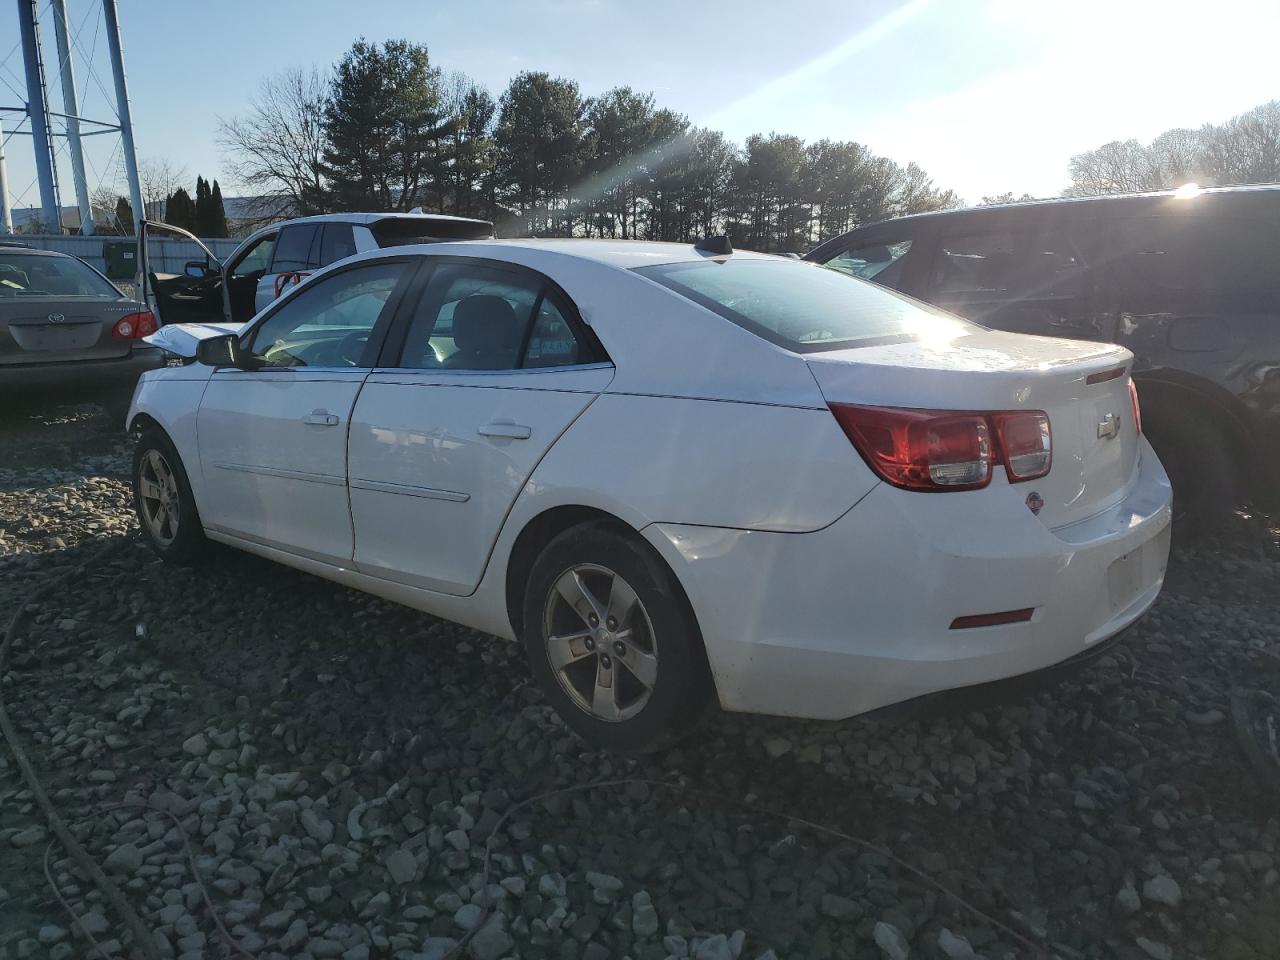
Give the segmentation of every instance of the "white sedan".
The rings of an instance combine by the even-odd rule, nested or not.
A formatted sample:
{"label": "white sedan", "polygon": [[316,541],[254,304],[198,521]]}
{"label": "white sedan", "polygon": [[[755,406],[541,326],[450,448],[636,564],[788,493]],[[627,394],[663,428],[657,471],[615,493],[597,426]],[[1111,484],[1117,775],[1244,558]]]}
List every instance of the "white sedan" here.
{"label": "white sedan", "polygon": [[151,339],[185,361],[143,375],[128,420],[138,437],[133,483],[142,530],[161,558],[186,561],[211,539],[526,645],[534,674],[568,725],[593,742],[622,750],[647,749],[683,731],[709,707],[798,717],[841,718],[935,691],[1032,672],[1095,648],[1147,611],[1162,586],[1169,545],[1171,486],[1141,432],[1129,352],[1119,346],[995,333],[870,284],[808,263],[702,245],[573,240],[443,243],[369,252],[319,272],[242,327],[166,326]]}

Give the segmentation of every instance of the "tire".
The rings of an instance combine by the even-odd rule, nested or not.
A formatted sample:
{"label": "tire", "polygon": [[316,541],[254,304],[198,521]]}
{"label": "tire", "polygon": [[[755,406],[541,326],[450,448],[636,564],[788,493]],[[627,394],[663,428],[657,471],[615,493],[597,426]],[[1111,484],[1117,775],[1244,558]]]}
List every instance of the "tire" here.
{"label": "tire", "polygon": [[[564,722],[584,739],[599,747],[623,753],[651,752],[690,732],[714,702],[714,688],[697,622],[681,586],[656,551],[634,535],[605,524],[585,524],[560,533],[544,549],[533,565],[524,596],[522,633],[534,675]],[[609,618],[612,613],[621,614],[619,623]]]}
{"label": "tire", "polygon": [[1231,521],[1241,498],[1234,454],[1220,427],[1199,416],[1176,416],[1143,423],[1145,432],[1169,476],[1173,492],[1175,521],[1187,531],[1210,532]]}
{"label": "tire", "polygon": [[158,430],[150,429],[140,435],[135,449],[131,474],[135,509],[144,540],[162,560],[184,565],[194,562],[204,554],[208,546],[186,473],[180,458],[168,437]]}

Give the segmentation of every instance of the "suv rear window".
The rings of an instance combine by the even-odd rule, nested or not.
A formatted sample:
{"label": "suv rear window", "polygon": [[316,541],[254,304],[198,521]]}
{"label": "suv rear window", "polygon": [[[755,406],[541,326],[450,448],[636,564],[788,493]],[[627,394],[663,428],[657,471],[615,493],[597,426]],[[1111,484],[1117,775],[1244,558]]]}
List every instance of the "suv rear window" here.
{"label": "suv rear window", "polygon": [[436,241],[491,239],[494,235],[493,224],[487,221],[458,220],[418,216],[390,217],[371,223],[370,229],[379,247],[386,247]]}
{"label": "suv rear window", "polygon": [[970,323],[862,280],[816,265],[797,261],[744,259],[698,261],[633,268],[637,272],[771,342],[797,352],[812,352],[908,340],[926,336],[952,336],[974,327]]}

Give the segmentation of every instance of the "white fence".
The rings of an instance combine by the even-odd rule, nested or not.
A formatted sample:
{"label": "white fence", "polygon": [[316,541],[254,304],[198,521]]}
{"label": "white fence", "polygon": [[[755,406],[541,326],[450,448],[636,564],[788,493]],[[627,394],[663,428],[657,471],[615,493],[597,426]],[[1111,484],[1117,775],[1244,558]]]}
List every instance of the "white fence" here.
{"label": "white fence", "polygon": [[[131,237],[73,236],[65,235],[23,235],[10,238],[37,248],[58,251],[76,256],[107,274],[103,244],[125,244],[136,248],[136,239]],[[195,243],[186,240],[152,237],[149,241],[149,254],[152,271],[159,273],[181,273],[186,262],[194,260],[203,261],[205,255]],[[202,241],[221,259],[226,259],[241,241],[237,239],[206,239]]]}

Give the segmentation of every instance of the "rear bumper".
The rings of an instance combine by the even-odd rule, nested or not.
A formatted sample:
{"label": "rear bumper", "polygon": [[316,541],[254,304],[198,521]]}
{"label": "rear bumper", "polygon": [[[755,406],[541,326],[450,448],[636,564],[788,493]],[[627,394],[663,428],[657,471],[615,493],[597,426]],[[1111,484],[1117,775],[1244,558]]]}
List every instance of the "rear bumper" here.
{"label": "rear bumper", "polygon": [[20,391],[26,393],[47,389],[52,391],[80,395],[103,389],[131,389],[141,374],[163,364],[163,351],[154,347],[142,345],[133,347],[130,354],[125,357],[105,360],[48,362],[14,365],[0,365],[0,392]]}
{"label": "rear bumper", "polygon": [[[1125,499],[1100,515],[1053,531],[1027,510],[1010,514],[1006,498],[914,494],[881,484],[831,527],[808,534],[782,534],[658,524],[644,532],[677,572],[698,615],[722,706],[730,710],[827,719],[842,718],[937,691],[978,684],[1041,670],[1081,654],[1130,625],[1152,605],[1162,587],[1169,546],[1171,493],[1163,467],[1144,441]],[[956,617],[1029,608],[1035,608],[1030,621],[982,628],[950,629]]]}

